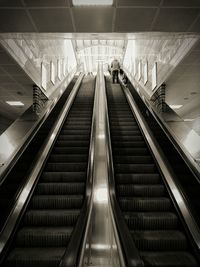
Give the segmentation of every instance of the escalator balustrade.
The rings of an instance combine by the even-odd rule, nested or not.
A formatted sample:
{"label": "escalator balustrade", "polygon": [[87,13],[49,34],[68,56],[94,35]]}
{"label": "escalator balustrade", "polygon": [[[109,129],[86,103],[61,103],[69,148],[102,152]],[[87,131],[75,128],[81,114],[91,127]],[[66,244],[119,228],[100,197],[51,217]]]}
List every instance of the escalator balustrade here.
{"label": "escalator balustrade", "polygon": [[154,160],[137,123],[128,104],[120,86],[111,84],[107,79],[107,92],[109,116],[114,170],[116,189],[116,194],[121,211],[137,248],[145,266],[175,267],[177,266],[181,267],[185,266],[189,267],[198,266],[197,261],[192,250],[181,223],[175,208]]}
{"label": "escalator balustrade", "polygon": [[51,112],[46,120],[38,131],[37,133],[14,166],[8,175],[3,183],[0,187],[0,208],[1,212],[0,221],[0,232],[3,227],[6,220],[12,208],[15,203],[16,199],[21,187],[25,184],[27,175],[29,171],[30,167],[34,160],[37,154],[45,139],[56,120],[62,108],[73,88],[78,78],[75,76]]}
{"label": "escalator balustrade", "polygon": [[65,252],[68,244],[72,236],[84,201],[87,172],[89,147],[94,94],[94,79],[85,77],[67,118],[60,132],[37,184],[32,197],[30,201],[23,217],[3,266],[38,267],[58,267]]}

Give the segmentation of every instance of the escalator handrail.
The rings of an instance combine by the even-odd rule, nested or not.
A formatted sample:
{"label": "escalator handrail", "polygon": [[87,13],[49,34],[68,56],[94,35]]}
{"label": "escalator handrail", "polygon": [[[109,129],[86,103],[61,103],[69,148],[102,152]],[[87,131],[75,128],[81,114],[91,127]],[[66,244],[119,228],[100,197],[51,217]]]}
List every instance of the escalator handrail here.
{"label": "escalator handrail", "polygon": [[87,224],[90,220],[91,209],[92,195],[93,177],[94,159],[94,141],[95,137],[96,111],[95,113],[96,107],[96,101],[97,103],[96,96],[96,86],[95,89],[95,94],[94,99],[92,121],[91,125],[90,142],[88,162],[87,173],[86,185],[85,194],[86,195],[81,212],[81,213],[78,219],[77,224],[74,230],[73,234],[73,238],[71,238],[70,243],[69,243],[64,255],[61,260],[60,267],[74,267],[78,266],[78,261],[80,261],[80,256],[85,248],[84,243],[84,235],[86,235],[86,226]]}
{"label": "escalator handrail", "polygon": [[129,267],[141,267],[145,266],[140,256],[133,240],[131,236],[128,228],[125,222],[121,211],[116,197],[116,191],[114,175],[113,161],[112,152],[109,121],[108,112],[107,96],[105,101],[106,103],[106,136],[108,144],[108,155],[109,187],[109,192],[111,201],[112,209],[113,211],[116,224],[119,234],[122,246],[126,261],[126,266]]}
{"label": "escalator handrail", "polygon": [[[167,124],[168,123],[163,122],[163,121],[160,116],[156,111],[156,109],[152,106],[151,105],[148,100],[142,100],[141,96],[138,93],[136,89],[135,91],[135,86],[130,82],[133,87],[135,92],[141,99],[148,110],[152,115],[162,130],[163,130],[167,137],[173,145],[188,167],[194,176],[198,183],[200,183],[200,171],[199,173],[200,168],[199,164],[197,162],[185,148],[172,132]],[[125,72],[128,78],[129,75],[130,76],[129,72],[125,69],[124,73]]]}
{"label": "escalator handrail", "polygon": [[200,230],[194,219],[186,202],[180,190],[176,184],[174,179],[175,175],[170,167],[165,163],[166,159],[164,154],[160,148],[149,127],[139,109],[130,91],[126,86],[122,86],[123,91],[131,109],[134,116],[149,147],[153,154],[157,164],[168,187],[175,203],[180,213],[185,224],[186,225],[198,251],[200,250]]}
{"label": "escalator handrail", "polygon": [[[6,163],[6,164],[1,167],[0,172],[0,185],[5,181],[8,175],[17,162],[20,157],[23,153],[32,140],[39,130],[48,117],[60,98],[67,88],[66,88],[62,94],[60,94],[60,90],[55,90],[57,91],[53,94],[52,99],[55,97],[57,100],[51,102],[47,104],[46,109],[45,111],[41,113],[39,119],[35,122],[31,128],[26,134],[24,138],[21,141],[19,145]],[[70,77],[67,77],[65,81],[64,79],[63,85],[65,88],[66,80]],[[29,109],[32,114],[32,105]],[[68,85],[69,85],[74,76],[73,75],[71,80],[70,80]]]}
{"label": "escalator handrail", "polygon": [[57,120],[40,150],[37,157],[36,161],[34,165],[31,169],[29,174],[27,176],[27,181],[20,193],[17,199],[14,207],[9,216],[3,229],[0,234],[0,259],[3,260],[8,245],[13,237],[18,225],[19,225],[21,219],[26,207],[27,206],[36,185],[43,168],[59,133],[73,103],[80,86],[82,80],[84,75],[82,73],[78,79],[71,92],[67,100],[67,101],[63,107]]}

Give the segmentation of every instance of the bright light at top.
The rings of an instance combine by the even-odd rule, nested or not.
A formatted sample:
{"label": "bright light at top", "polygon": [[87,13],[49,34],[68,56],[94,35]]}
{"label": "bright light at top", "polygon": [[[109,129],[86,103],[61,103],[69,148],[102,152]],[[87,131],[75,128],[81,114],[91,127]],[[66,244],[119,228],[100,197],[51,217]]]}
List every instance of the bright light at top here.
{"label": "bright light at top", "polygon": [[182,105],[168,105],[173,109],[178,109],[182,107]]}
{"label": "bright light at top", "polygon": [[113,0],[72,0],[74,6],[92,5],[111,5],[113,4]]}
{"label": "bright light at top", "polygon": [[6,101],[6,103],[12,106],[24,106],[24,104],[20,101]]}

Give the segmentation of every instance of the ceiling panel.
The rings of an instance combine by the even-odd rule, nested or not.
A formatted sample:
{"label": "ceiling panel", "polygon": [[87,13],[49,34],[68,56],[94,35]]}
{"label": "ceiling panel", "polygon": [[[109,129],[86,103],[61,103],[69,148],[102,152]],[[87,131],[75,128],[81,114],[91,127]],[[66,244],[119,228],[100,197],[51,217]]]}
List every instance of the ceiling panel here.
{"label": "ceiling panel", "polygon": [[0,32],[34,32],[35,30],[25,10],[13,9],[0,9]]}
{"label": "ceiling panel", "polygon": [[14,59],[9,55],[8,54],[7,52],[3,51],[1,52],[0,53],[0,65],[2,65],[7,64],[5,65],[10,64],[14,64],[12,65],[16,64]]}
{"label": "ceiling panel", "polygon": [[33,82],[28,76],[22,75],[16,75],[12,77],[14,78],[13,79],[19,83],[23,85],[30,85],[31,89],[32,88]]}
{"label": "ceiling panel", "polygon": [[200,32],[200,15],[195,23],[190,29],[191,32]]}
{"label": "ceiling panel", "polygon": [[196,51],[194,49],[188,56],[183,59],[182,64],[187,64],[185,65],[192,64],[199,64],[200,58],[200,51]]}
{"label": "ceiling panel", "polygon": [[26,6],[31,7],[48,7],[52,6],[56,7],[60,6],[64,7],[69,6],[69,0],[24,0],[24,1],[26,5]]}
{"label": "ceiling panel", "polygon": [[76,31],[79,32],[111,32],[112,30],[112,26],[113,8],[94,8],[92,7],[88,8],[84,8],[80,7],[82,8],[73,8],[73,12],[75,20]]}
{"label": "ceiling panel", "polygon": [[156,8],[119,8],[121,9],[117,9],[115,31],[120,32],[133,32],[144,31],[148,31],[150,27],[156,12]]}
{"label": "ceiling panel", "polygon": [[12,1],[6,0],[0,0],[0,7],[18,7],[23,6],[22,3],[22,1],[20,0],[10,0]]}
{"label": "ceiling panel", "polygon": [[4,69],[3,70],[0,66],[0,75],[6,75],[7,74]]}
{"label": "ceiling panel", "polygon": [[177,6],[181,7],[182,6],[186,6],[184,7],[191,6],[200,7],[200,1],[198,0],[164,0],[162,6],[173,6],[173,7]]}
{"label": "ceiling panel", "polygon": [[19,65],[6,65],[2,68],[4,68],[4,71],[11,75],[22,75],[24,74],[24,70],[19,67]]}
{"label": "ceiling panel", "polygon": [[32,17],[39,32],[73,32],[73,28],[70,14],[70,10],[67,8],[55,8],[53,9],[34,9],[29,10],[30,13]]}
{"label": "ceiling panel", "polygon": [[193,21],[194,21],[200,10],[200,9],[182,8],[173,8],[175,9],[168,8],[164,8],[166,9],[161,9],[153,28],[154,31],[187,31]]}
{"label": "ceiling panel", "polygon": [[0,82],[1,84],[5,83],[9,83],[12,82],[10,83],[14,82],[12,78],[10,76],[6,75],[0,75]]}
{"label": "ceiling panel", "polygon": [[158,6],[160,4],[161,0],[117,0],[117,5],[120,6]]}

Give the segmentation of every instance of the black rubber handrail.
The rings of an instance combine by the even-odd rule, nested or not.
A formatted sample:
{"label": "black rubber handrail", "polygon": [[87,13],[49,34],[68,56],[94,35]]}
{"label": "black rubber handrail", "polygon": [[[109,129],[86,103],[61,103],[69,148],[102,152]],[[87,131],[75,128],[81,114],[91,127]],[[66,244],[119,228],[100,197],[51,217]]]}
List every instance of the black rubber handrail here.
{"label": "black rubber handrail", "polygon": [[108,162],[109,170],[108,168],[109,174],[109,191],[111,202],[113,212],[118,231],[122,246],[126,262],[126,266],[129,267],[142,267],[145,265],[144,264],[140,256],[133,240],[131,236],[128,228],[125,222],[120,208],[116,198],[115,182],[114,177],[114,172],[112,156],[112,151],[110,134],[110,130],[108,114],[107,98],[106,100],[106,116],[107,114],[106,122],[107,120],[106,129],[106,134],[108,145]]}

